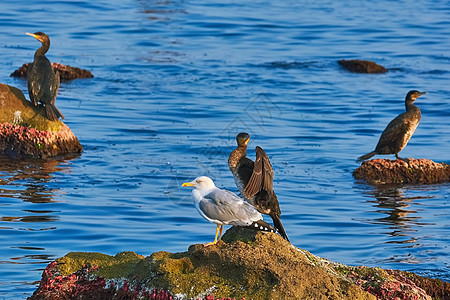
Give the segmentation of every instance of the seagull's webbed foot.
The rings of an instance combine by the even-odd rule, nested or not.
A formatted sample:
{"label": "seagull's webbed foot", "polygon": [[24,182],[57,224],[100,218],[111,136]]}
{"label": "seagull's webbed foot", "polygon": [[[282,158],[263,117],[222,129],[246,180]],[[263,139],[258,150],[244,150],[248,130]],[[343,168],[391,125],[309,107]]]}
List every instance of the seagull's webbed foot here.
{"label": "seagull's webbed foot", "polygon": [[205,247],[217,244],[221,239],[221,237],[223,229],[223,225],[217,225],[216,230],[215,240],[212,242],[211,242],[204,244]]}

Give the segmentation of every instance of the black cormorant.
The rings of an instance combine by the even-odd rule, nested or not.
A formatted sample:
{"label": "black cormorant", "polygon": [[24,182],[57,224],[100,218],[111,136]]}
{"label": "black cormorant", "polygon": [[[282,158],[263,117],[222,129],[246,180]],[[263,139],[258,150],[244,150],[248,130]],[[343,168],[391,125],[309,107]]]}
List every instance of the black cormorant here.
{"label": "black cormorant", "polygon": [[280,219],[281,212],[277,198],[273,190],[273,170],[271,164],[267,155],[261,147],[257,146],[255,150],[256,156],[255,162],[246,157],[247,153],[247,145],[251,136],[247,133],[239,133],[236,138],[238,146],[230,155],[228,161],[229,168],[232,173],[237,186],[242,196],[254,206],[260,213],[269,215],[272,219],[275,227],[284,239],[289,240]]}
{"label": "black cormorant", "polygon": [[25,33],[35,38],[41,42],[42,46],[36,50],[33,63],[30,64],[27,72],[29,96],[32,103],[36,106],[38,102],[41,102],[45,107],[48,120],[56,121],[60,117],[64,119],[63,115],[55,105],[55,103],[60,83],[59,71],[54,72],[51,64],[45,55],[50,46],[50,39],[46,34],[41,32],[31,33]]}
{"label": "black cormorant", "polygon": [[421,119],[421,112],[419,108],[412,103],[422,95],[426,94],[426,92],[421,92],[414,90],[408,92],[405,99],[406,112],[399,115],[389,123],[383,132],[374,151],[366,154],[358,158],[358,161],[363,161],[368,159],[375,155],[384,155],[395,154],[396,158],[399,159],[398,153],[404,148],[413,134]]}

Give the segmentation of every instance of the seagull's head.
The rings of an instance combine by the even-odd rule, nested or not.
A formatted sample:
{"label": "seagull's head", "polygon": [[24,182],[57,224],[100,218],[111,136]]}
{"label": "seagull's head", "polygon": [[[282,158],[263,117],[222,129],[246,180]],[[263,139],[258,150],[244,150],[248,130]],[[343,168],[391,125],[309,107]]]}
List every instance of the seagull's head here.
{"label": "seagull's head", "polygon": [[182,184],[182,187],[191,186],[195,189],[203,190],[207,190],[213,188],[215,188],[215,185],[212,179],[208,177],[204,176],[200,176],[190,182],[186,182]]}

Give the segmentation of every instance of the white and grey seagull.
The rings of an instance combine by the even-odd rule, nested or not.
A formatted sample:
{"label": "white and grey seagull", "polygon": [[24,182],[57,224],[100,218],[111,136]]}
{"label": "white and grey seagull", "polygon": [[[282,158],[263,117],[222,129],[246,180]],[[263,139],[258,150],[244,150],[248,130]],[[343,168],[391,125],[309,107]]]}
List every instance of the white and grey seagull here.
{"label": "white and grey seagull", "polygon": [[216,244],[220,241],[224,225],[231,225],[247,227],[263,231],[276,232],[276,229],[262,220],[262,215],[250,204],[235,194],[227,190],[217,188],[211,178],[204,176],[200,176],[190,182],[183,183],[182,187],[191,186],[194,188],[192,193],[195,206],[201,216],[210,222],[217,224],[215,239],[214,241],[203,245],[207,246]]}

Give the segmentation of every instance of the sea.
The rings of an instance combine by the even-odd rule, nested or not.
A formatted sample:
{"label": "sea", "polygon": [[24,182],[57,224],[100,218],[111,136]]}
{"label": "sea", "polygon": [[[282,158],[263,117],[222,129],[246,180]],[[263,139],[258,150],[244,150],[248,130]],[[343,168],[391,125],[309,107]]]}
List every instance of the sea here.
{"label": "sea", "polygon": [[[85,150],[79,155],[42,159],[0,159],[0,299],[27,299],[35,290],[48,263],[73,251],[100,252],[112,255],[124,251],[132,251],[146,256],[158,251],[183,252],[192,244],[209,242],[214,239],[215,227],[196,212],[189,189],[180,185],[201,175],[212,177],[218,187],[238,192],[226,162],[229,154],[236,146],[235,136],[241,131],[251,134],[248,156],[254,160],[256,146],[262,147],[268,155],[274,170],[274,187],[282,212],[281,218],[292,244],[319,256],[341,263],[403,270],[450,282],[450,213],[449,184],[373,186],[354,179],[351,173],[360,165],[355,158],[373,150],[383,129],[397,115],[403,112],[405,95],[411,90],[427,91],[415,102],[422,112],[422,119],[414,135],[399,156],[429,159],[450,164],[450,2],[426,0],[271,1],[193,0],[77,0],[2,0],[0,7],[0,82],[21,89],[28,99],[26,79],[9,77],[14,70],[31,60],[40,43],[24,33],[42,31],[50,36],[51,46],[46,56],[52,61],[89,70],[95,77],[61,83],[56,104],[66,117],[65,122],[78,138]],[[339,59],[361,59],[373,61],[389,69],[385,74],[352,74],[338,66]]]}

